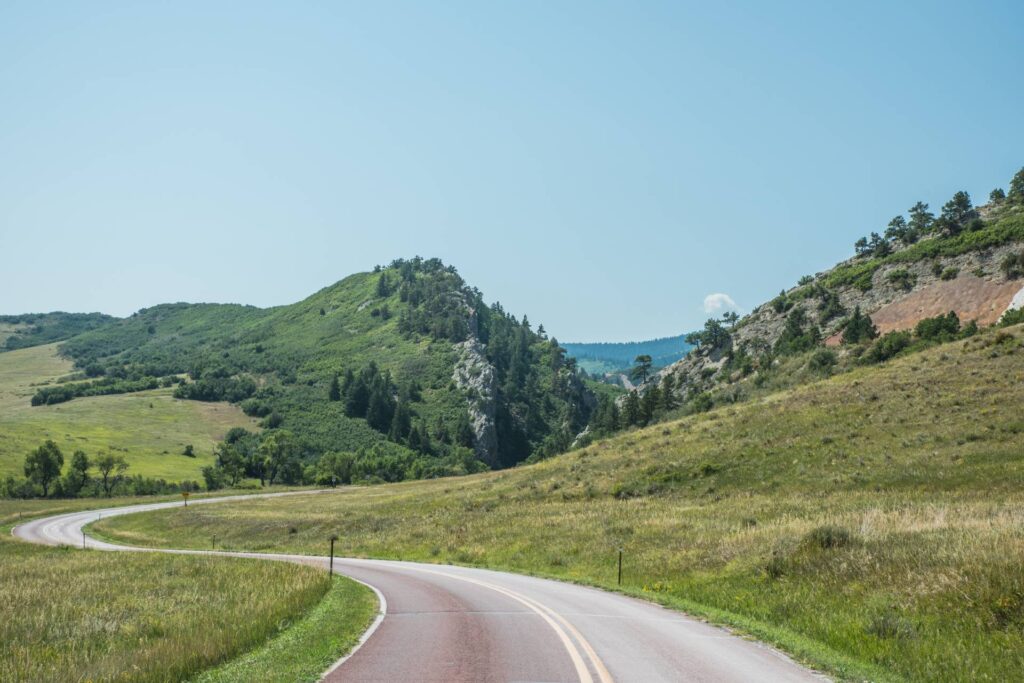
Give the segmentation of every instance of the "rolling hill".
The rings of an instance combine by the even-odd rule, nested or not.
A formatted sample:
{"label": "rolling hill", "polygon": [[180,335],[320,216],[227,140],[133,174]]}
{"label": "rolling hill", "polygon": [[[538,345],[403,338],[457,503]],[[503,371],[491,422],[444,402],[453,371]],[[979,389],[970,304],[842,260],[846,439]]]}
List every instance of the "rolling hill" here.
{"label": "rolling hill", "polygon": [[[325,476],[376,481],[463,473],[504,466],[565,450],[586,425],[596,400],[553,340],[495,305],[486,305],[479,291],[466,285],[456,271],[435,259],[414,258],[348,277],[295,304],[266,309],[232,304],[165,304],[142,310],[125,319],[107,321],[71,337],[59,346],[60,355],[74,364],[73,374],[39,387],[18,406],[27,420],[46,414],[70,415],[89,404],[111,406],[136,400],[199,413],[213,413],[227,401],[259,421],[263,433],[233,431],[230,445],[245,458],[246,475],[263,478],[260,444],[271,432],[286,434],[290,464],[270,477],[290,484],[317,478],[311,468],[324,454],[343,454],[346,466]],[[186,432],[175,438],[194,438],[209,462],[211,444]],[[70,425],[54,428],[73,439],[86,436]],[[29,383],[37,385],[57,373],[52,367]],[[141,421],[136,427],[148,434],[155,433],[150,424]],[[13,453],[27,445],[21,438],[8,451]],[[37,442],[55,430],[37,430]],[[195,474],[191,462],[180,473]]]}

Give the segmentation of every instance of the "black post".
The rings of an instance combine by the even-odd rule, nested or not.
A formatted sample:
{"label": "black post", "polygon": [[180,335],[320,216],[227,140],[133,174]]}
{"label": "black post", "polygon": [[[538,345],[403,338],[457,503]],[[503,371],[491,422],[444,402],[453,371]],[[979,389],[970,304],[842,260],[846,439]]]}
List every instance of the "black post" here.
{"label": "black post", "polygon": [[622,559],[623,553],[622,549],[619,549],[618,558],[618,585],[622,586],[621,585],[622,573]]}
{"label": "black post", "polygon": [[215,549],[216,547],[216,537],[215,533],[212,537],[212,548]]}
{"label": "black post", "polygon": [[330,539],[330,566],[329,573],[333,578],[334,547],[334,544],[336,539],[333,535]]}

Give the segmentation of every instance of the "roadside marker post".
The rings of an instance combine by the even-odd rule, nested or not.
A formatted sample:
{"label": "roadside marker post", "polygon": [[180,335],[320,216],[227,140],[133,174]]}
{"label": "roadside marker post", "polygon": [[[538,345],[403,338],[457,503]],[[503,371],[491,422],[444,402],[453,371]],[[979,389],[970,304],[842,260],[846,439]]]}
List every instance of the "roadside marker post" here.
{"label": "roadside marker post", "polygon": [[330,551],[329,574],[332,578],[333,576],[334,552],[334,544],[338,537],[336,535],[332,535],[329,540],[330,540]]}
{"label": "roadside marker post", "polygon": [[190,493],[188,490],[180,492],[184,502],[184,507],[188,508],[187,507],[187,504]]}
{"label": "roadside marker post", "polygon": [[622,564],[623,552],[622,548],[618,548],[618,577],[617,582],[619,586],[621,586],[622,580]]}

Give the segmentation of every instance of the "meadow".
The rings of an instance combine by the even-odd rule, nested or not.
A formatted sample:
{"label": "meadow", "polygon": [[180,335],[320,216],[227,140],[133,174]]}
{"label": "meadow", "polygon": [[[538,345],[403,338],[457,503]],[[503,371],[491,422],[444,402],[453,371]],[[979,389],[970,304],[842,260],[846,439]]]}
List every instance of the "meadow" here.
{"label": "meadow", "polygon": [[[52,439],[62,448],[67,462],[74,450],[81,449],[93,458],[103,451],[122,455],[131,466],[127,473],[176,481],[187,479],[202,481],[201,468],[212,463],[214,446],[232,426],[254,428],[255,421],[244,415],[238,407],[225,403],[207,403],[173,399],[171,389],[160,389],[130,394],[90,397],[50,406],[30,406],[30,399],[39,386],[53,383],[72,372],[71,363],[57,354],[57,343],[0,353],[0,476],[12,475],[21,476],[25,455],[46,439]],[[193,444],[196,458],[183,456],[184,447]]]}
{"label": "meadow", "polygon": [[[535,465],[461,478],[344,489],[332,496],[253,501],[113,518],[93,526],[105,538],[155,546],[202,547],[214,533],[219,543],[234,549],[321,553],[330,534],[338,533],[340,554],[507,568],[617,589],[710,618],[766,640],[839,677],[856,680],[1012,680],[1024,669],[1024,329],[998,330],[759,399],[626,433]],[[624,550],[623,585],[616,586],[616,556]]]}
{"label": "meadow", "polygon": [[[260,560],[139,553],[111,553],[32,545],[12,538],[8,530],[22,518],[86,509],[97,501],[4,501],[0,509],[0,657],[0,681],[180,681],[196,677],[208,683],[242,680],[315,681],[328,666],[352,647],[376,612],[376,601],[370,589],[338,576],[332,581],[322,569]],[[112,505],[140,502],[136,499],[112,499]]]}

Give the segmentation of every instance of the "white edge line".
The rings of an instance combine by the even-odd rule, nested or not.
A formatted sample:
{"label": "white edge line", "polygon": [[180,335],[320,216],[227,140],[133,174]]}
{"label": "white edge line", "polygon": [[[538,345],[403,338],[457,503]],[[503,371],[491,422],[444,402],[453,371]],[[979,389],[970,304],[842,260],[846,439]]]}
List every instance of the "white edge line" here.
{"label": "white edge line", "polygon": [[356,582],[371,589],[377,596],[379,607],[377,616],[373,623],[365,631],[352,649],[338,660],[325,672],[321,676],[319,681],[323,681],[340,667],[354,655],[363,646],[379,627],[383,621],[387,613],[387,602],[383,593],[374,586],[358,579],[345,575],[345,578]]}

